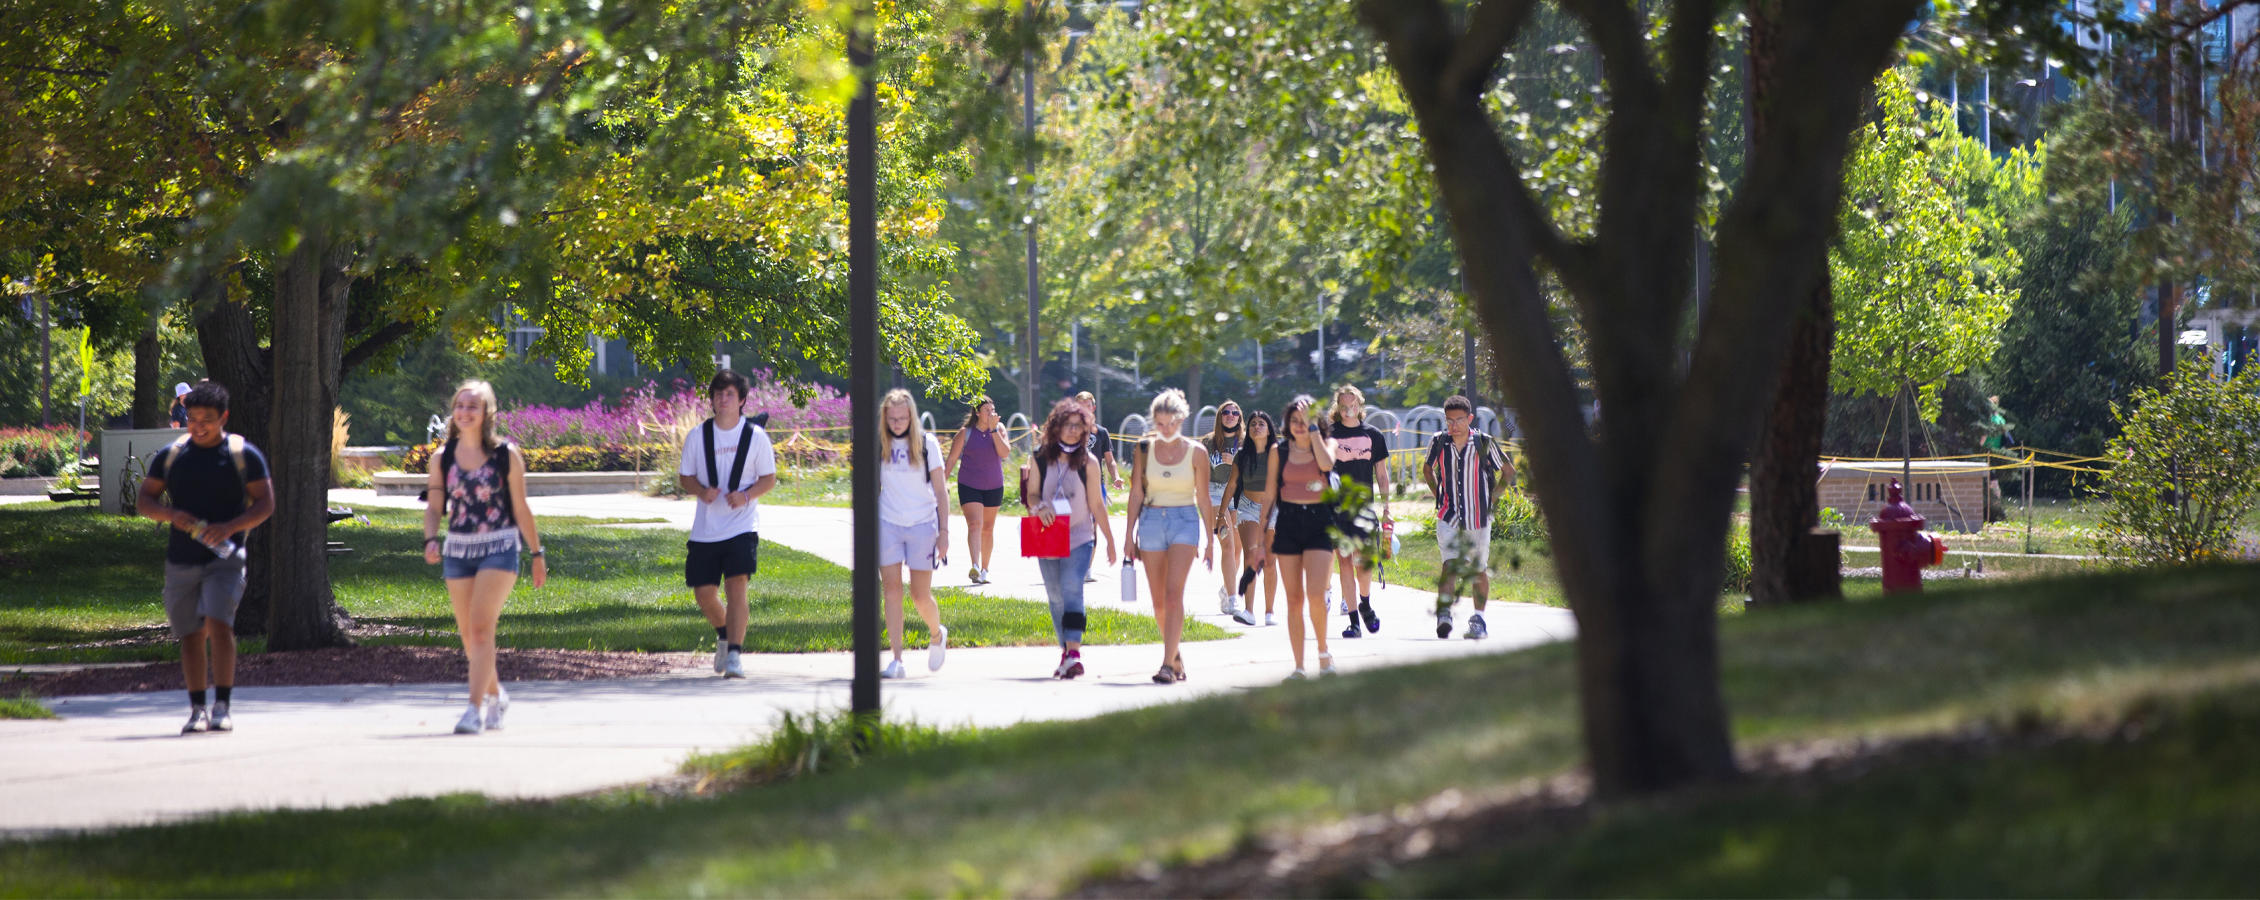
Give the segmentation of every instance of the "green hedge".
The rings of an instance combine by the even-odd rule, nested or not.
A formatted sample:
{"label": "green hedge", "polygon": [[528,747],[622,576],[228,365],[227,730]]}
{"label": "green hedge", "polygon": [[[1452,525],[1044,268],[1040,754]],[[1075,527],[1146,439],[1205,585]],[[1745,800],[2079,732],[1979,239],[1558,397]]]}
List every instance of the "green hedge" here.
{"label": "green hedge", "polygon": [[[549,448],[522,448],[530,472],[612,472],[647,471],[658,462],[671,459],[675,448],[663,443],[613,444]],[[402,457],[402,471],[420,473],[428,471],[430,457],[440,449],[437,443],[411,447]]]}
{"label": "green hedge", "polygon": [[53,476],[71,461],[79,446],[79,435],[68,427],[34,428],[0,428],[0,477]]}

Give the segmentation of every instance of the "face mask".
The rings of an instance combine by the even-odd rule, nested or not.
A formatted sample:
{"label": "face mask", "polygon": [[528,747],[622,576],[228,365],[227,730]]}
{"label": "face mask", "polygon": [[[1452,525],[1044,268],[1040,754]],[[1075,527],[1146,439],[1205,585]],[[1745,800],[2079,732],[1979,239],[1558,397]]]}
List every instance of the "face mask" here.
{"label": "face mask", "polygon": [[902,430],[894,430],[890,427],[890,433],[893,438],[902,439],[907,437],[908,430],[907,427]]}

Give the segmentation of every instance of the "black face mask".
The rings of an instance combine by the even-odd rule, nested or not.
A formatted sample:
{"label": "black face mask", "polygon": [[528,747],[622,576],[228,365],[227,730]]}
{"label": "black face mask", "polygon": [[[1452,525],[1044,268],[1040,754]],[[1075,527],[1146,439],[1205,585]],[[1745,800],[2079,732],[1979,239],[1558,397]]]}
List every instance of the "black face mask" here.
{"label": "black face mask", "polygon": [[908,431],[907,426],[904,430],[898,431],[890,430],[891,437],[897,439],[902,439],[907,437]]}

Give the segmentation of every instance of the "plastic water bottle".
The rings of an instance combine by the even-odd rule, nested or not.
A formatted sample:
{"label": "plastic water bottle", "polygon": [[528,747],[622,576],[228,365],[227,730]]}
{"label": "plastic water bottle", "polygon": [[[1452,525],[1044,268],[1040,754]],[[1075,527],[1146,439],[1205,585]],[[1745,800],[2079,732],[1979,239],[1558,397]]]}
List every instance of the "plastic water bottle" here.
{"label": "plastic water bottle", "polygon": [[1122,564],[1121,585],[1121,600],[1126,605],[1136,604],[1137,600],[1137,576],[1135,566],[1132,560],[1126,558]]}

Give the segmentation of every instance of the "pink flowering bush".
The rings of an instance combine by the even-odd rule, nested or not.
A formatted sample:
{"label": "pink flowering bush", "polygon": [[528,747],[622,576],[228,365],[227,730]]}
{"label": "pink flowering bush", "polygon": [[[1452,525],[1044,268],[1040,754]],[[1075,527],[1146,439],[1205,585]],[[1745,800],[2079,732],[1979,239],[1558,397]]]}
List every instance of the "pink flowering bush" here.
{"label": "pink flowering bush", "polygon": [[[607,404],[603,398],[577,409],[543,406],[523,406],[498,412],[497,421],[503,432],[527,448],[597,447],[679,441],[683,433],[709,415],[709,405],[703,393],[688,383],[677,379],[668,395],[662,398],[655,382],[626,392],[617,403]],[[772,371],[758,370],[750,374],[754,384],[745,408],[746,415],[770,413],[769,430],[782,432],[845,426],[849,416],[849,401],[835,389],[819,385],[805,410],[792,404],[792,387],[775,380]]]}

